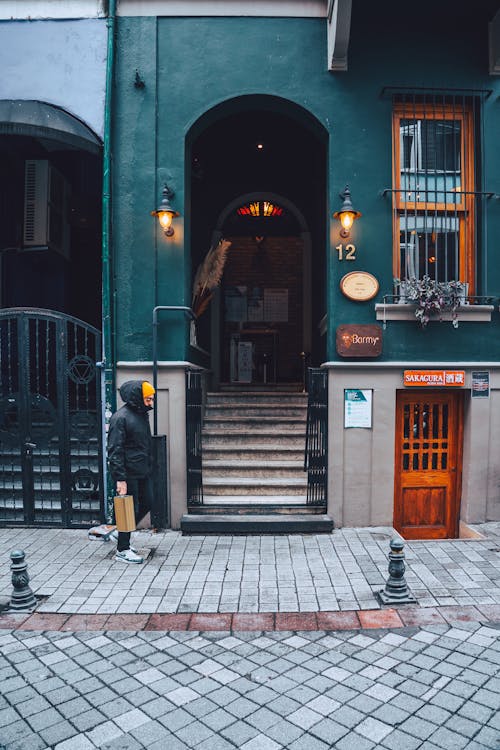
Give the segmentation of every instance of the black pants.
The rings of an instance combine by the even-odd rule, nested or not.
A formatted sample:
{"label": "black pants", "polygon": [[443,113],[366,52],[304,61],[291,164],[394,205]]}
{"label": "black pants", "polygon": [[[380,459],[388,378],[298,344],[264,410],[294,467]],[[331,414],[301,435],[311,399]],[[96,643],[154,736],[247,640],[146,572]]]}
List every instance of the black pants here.
{"label": "black pants", "polygon": [[[134,500],[134,506],[136,522],[140,521],[152,507],[152,496],[153,488],[151,478],[147,477],[142,479],[132,478],[127,480],[127,494],[132,495]],[[131,532],[122,532],[118,531],[118,536],[117,551],[123,551],[129,549],[130,543]]]}

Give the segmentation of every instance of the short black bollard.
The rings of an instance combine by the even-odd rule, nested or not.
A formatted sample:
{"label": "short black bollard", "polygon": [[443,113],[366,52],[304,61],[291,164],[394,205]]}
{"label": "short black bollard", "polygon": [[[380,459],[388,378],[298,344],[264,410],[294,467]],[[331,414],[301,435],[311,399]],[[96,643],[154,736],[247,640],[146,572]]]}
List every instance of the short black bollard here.
{"label": "short black bollard", "polygon": [[405,571],[405,564],[404,562],[405,556],[403,551],[404,543],[401,539],[395,538],[390,541],[391,551],[388,556],[389,560],[389,564],[388,569],[389,573],[389,577],[383,590],[376,593],[382,604],[392,604],[415,603],[416,599],[410,592],[404,575]]}
{"label": "short black bollard", "polygon": [[11,566],[13,591],[11,597],[9,608],[12,611],[31,610],[35,608],[37,604],[37,600],[29,585],[29,576],[27,570],[27,564],[25,560],[25,552],[22,550],[13,550],[10,555],[12,562]]}

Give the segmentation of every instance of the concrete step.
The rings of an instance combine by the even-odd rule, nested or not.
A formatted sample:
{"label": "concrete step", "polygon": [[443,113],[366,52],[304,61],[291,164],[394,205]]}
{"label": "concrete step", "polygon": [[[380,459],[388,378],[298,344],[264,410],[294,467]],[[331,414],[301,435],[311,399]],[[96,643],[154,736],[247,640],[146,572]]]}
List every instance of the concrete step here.
{"label": "concrete step", "polygon": [[261,429],[255,428],[251,430],[235,430],[208,428],[203,430],[202,437],[203,450],[207,447],[222,446],[220,445],[229,446],[239,449],[265,445],[274,446],[278,449],[284,446],[292,447],[298,450],[304,450],[305,442],[305,432],[282,430],[279,433],[262,428]]}
{"label": "concrete step", "polygon": [[305,534],[322,533],[330,533],[333,529],[333,520],[330,516],[323,514],[283,514],[278,513],[274,514],[215,514],[211,515],[197,514],[185,514],[181,520],[181,530],[184,535],[201,534],[228,534],[232,535],[245,534],[288,534],[301,533]]}
{"label": "concrete step", "polygon": [[299,417],[295,417],[286,415],[281,416],[277,416],[266,413],[246,416],[243,416],[238,413],[229,413],[222,416],[212,416],[211,412],[206,412],[204,419],[204,425],[209,426],[215,426],[243,429],[249,427],[260,426],[264,425],[271,428],[274,427],[279,430],[280,429],[289,427],[293,429],[305,429],[306,420]]}
{"label": "concrete step", "polygon": [[287,393],[278,394],[270,393],[239,393],[229,394],[228,393],[206,393],[206,402],[208,405],[231,404],[249,405],[267,403],[283,406],[299,406],[307,405],[307,395],[294,393],[293,394]]}
{"label": "concrete step", "polygon": [[205,413],[205,419],[224,418],[233,416],[244,417],[259,417],[264,416],[269,418],[276,417],[285,417],[305,421],[307,414],[307,405],[294,405],[290,406],[271,403],[237,404],[222,403],[215,405],[207,405]]}
{"label": "concrete step", "polygon": [[[286,508],[291,508],[299,506],[307,506],[307,493],[300,495],[287,495],[283,494],[277,495],[205,495],[203,503],[210,513],[212,508],[233,506],[238,508],[238,513],[243,509],[255,507],[259,508],[259,512],[265,512],[265,509],[276,508],[280,508],[280,511],[286,512]],[[307,512],[315,512],[313,506],[309,507]]]}
{"label": "concrete step", "polygon": [[263,478],[255,479],[251,477],[206,477],[203,481],[203,490],[204,496],[215,495],[215,496],[226,495],[304,495],[307,485],[307,477],[304,473],[304,476],[299,478]]}
{"label": "concrete step", "polygon": [[303,466],[304,458],[304,442],[303,440],[301,446],[297,448],[292,446],[271,444],[239,447],[231,444],[214,446],[206,444],[203,447],[203,458],[209,460],[224,460],[266,461],[270,460],[281,461],[299,461]]}
{"label": "concrete step", "polygon": [[226,477],[250,477],[257,481],[263,478],[299,478],[304,474],[303,469],[303,461],[279,460],[256,461],[240,460],[236,459],[214,460],[203,458],[203,475],[204,481],[211,477],[223,476]]}
{"label": "concrete step", "polygon": [[288,396],[298,396],[306,399],[308,394],[303,392],[302,383],[296,383],[288,386],[285,384],[280,385],[274,384],[259,383],[258,385],[251,385],[245,384],[228,386],[223,384],[218,391],[209,391],[209,395],[218,396],[242,396],[250,398],[252,396],[262,396],[265,398],[280,398]]}

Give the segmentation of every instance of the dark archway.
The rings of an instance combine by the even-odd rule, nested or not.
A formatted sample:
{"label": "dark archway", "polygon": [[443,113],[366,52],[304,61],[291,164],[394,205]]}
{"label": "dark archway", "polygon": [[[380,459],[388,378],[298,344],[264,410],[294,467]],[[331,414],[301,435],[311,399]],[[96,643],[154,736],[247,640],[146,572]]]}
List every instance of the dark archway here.
{"label": "dark archway", "polygon": [[102,161],[100,140],[87,125],[60,108],[44,102],[0,100],[0,308],[17,307],[44,308],[72,315],[100,329],[101,325],[101,239]]}
{"label": "dark archway", "polygon": [[[233,239],[232,253],[238,250],[242,259],[240,277],[232,268],[228,285],[245,286],[245,272],[248,277],[248,291],[254,305],[258,289],[266,297],[266,289],[261,290],[261,283],[269,285],[267,297],[281,289],[283,294],[288,287],[290,301],[308,310],[305,317],[301,311],[293,313],[301,322],[292,333],[286,311],[274,325],[264,319],[256,324],[267,330],[278,328],[281,342],[294,340],[295,352],[289,352],[290,344],[283,344],[277,378],[289,381],[300,379],[301,361],[299,355],[306,342],[312,362],[320,363],[325,355],[319,329],[319,323],[325,312],[325,302],[327,131],[308,111],[292,102],[274,96],[245,96],[225,102],[209,111],[192,126],[187,138],[187,164],[191,171],[186,180],[187,191],[186,210],[190,217],[187,235],[191,253],[193,275],[215,238],[223,234]],[[224,329],[224,315],[215,318],[216,306],[212,305],[198,322],[198,341],[203,348],[213,353],[218,336],[222,354],[221,381],[228,380],[228,353],[223,351],[235,330],[247,327],[248,319]],[[238,198],[253,195],[264,200],[280,202],[281,213],[266,218],[239,213]],[[311,272],[306,292],[301,285],[304,241],[306,241]],[[250,272],[259,262],[262,267],[261,280]],[[304,316],[308,321],[309,332],[304,334]],[[224,298],[218,308],[228,310]],[[222,295],[226,293],[223,280]]]}

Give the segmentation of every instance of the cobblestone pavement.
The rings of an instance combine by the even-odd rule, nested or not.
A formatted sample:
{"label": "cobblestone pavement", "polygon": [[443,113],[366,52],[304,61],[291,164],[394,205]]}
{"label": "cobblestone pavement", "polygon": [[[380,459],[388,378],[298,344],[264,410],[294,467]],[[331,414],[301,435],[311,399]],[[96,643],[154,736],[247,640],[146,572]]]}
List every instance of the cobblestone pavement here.
{"label": "cobblestone pavement", "polygon": [[280,750],[322,750],[417,749],[480,750],[500,748],[500,629],[471,622],[391,630],[356,631],[272,632],[55,632],[3,631],[0,636],[0,747],[4,750],[139,750],[183,750],[191,747],[200,750]]}
{"label": "cobblestone pavement", "polygon": [[[38,612],[93,614],[130,613],[153,613],[314,612],[376,609],[380,606],[374,594],[383,587],[387,578],[389,540],[396,533],[390,528],[339,529],[327,535],[183,537],[179,532],[169,531],[159,533],[139,532],[134,535],[134,544],[142,549],[147,559],[144,565],[124,565],[113,560],[115,548],[112,543],[89,541],[85,530],[29,529],[0,529],[0,596],[9,596],[11,591],[9,553],[17,547],[25,550],[33,592],[44,600],[38,605]],[[452,606],[469,607],[498,606],[500,602],[500,523],[492,523],[474,527],[485,538],[455,540],[406,542],[405,548],[408,584],[420,607]]]}

